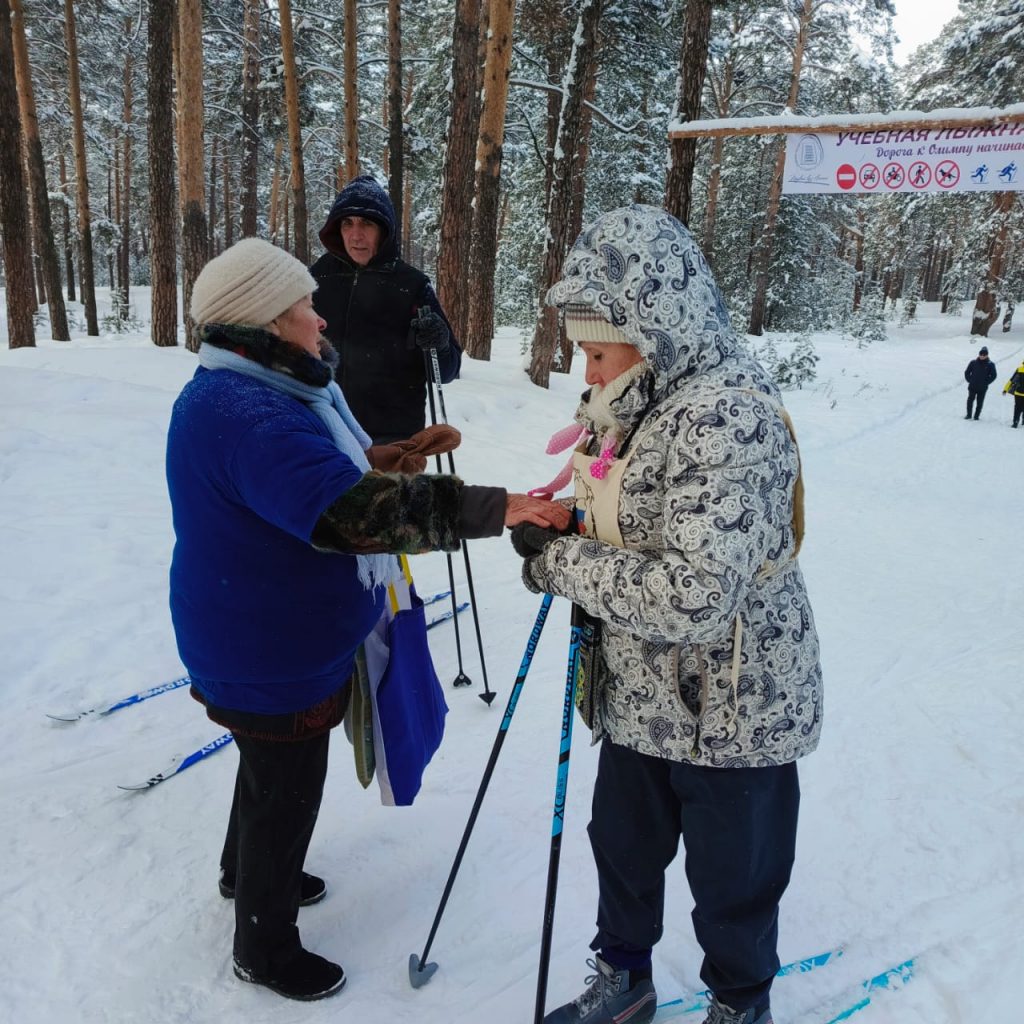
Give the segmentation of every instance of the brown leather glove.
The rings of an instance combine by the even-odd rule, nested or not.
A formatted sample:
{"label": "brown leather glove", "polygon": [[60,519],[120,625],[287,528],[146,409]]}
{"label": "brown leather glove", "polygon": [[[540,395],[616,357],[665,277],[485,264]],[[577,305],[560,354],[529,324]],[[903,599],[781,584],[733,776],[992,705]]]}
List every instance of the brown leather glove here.
{"label": "brown leather glove", "polygon": [[461,434],[457,429],[446,424],[436,424],[414,434],[409,440],[396,442],[396,444],[403,447],[406,451],[429,455],[445,453],[455,450],[461,444]]}
{"label": "brown leather glove", "polygon": [[458,430],[447,425],[440,424],[425,428],[408,439],[387,444],[373,446],[365,452],[372,468],[384,472],[415,474],[423,472],[427,466],[427,456],[452,451],[461,443],[461,435]]}

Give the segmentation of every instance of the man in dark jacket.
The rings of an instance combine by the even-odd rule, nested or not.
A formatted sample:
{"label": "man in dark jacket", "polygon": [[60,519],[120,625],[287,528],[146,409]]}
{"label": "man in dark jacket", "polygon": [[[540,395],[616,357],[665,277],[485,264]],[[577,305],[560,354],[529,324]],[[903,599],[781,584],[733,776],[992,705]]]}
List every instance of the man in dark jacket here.
{"label": "man in dark jacket", "polygon": [[313,297],[316,311],[328,324],[325,333],[341,356],[336,376],[356,418],[377,445],[409,437],[425,426],[426,385],[432,359],[430,349],[436,350],[442,384],[458,376],[462,354],[427,276],[400,259],[394,210],[387,192],[370,176],[356,177],[338,194],[319,236],[327,251],[310,269],[319,286]]}
{"label": "man in dark jacket", "polygon": [[995,364],[990,360],[987,347],[982,347],[979,351],[978,357],[970,362],[965,369],[964,376],[968,384],[968,393],[965,419],[971,419],[973,406],[973,419],[978,421],[988,386],[996,379],[997,373]]}

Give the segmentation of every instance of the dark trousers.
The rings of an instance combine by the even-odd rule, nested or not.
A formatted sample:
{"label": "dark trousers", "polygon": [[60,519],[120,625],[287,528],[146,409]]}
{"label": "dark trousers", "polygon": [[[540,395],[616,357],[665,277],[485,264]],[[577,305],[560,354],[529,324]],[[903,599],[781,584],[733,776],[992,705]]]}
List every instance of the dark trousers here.
{"label": "dark trousers", "polygon": [[615,745],[605,739],[601,750],[589,832],[599,879],[598,932],[591,946],[615,964],[617,951],[626,964],[652,948],[662,936],[665,871],[675,857],[681,835],[685,846],[685,869],[694,903],[692,915],[696,936],[705,955],[700,978],[722,1002],[739,1011],[765,1002],[779,964],[777,953],[778,904],[788,884],[793,861],[799,801],[796,764],[759,768],[707,768],[666,761]]}
{"label": "dark trousers", "polygon": [[1020,421],[1024,420],[1024,395],[1016,395],[1015,393],[1014,398],[1013,425],[1017,426]]}
{"label": "dark trousers", "polygon": [[238,962],[258,976],[273,978],[280,967],[295,957],[302,949],[296,925],[304,860],[318,815],[326,775],[330,732],[325,732],[312,738],[295,741],[260,740],[235,733],[240,760],[221,863],[224,874],[235,879],[235,921],[234,956]]}
{"label": "dark trousers", "polygon": [[973,417],[978,420],[983,406],[987,389],[987,386],[979,387],[969,384],[966,411],[968,417],[972,416],[972,404],[974,407]]}

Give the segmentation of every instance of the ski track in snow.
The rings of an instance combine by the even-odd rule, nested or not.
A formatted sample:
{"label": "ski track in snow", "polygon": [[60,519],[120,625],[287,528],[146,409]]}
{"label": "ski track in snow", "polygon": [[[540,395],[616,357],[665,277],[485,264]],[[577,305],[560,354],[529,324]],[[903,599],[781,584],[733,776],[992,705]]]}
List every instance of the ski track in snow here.
{"label": "ski track in snow", "polygon": [[[471,613],[459,617],[464,666],[475,686],[452,690],[457,664],[451,623],[429,634],[450,711],[446,738],[413,808],[386,809],[354,780],[350,748],[339,730],[332,740],[330,775],[308,862],[331,886],[326,901],[299,913],[305,945],[346,965],[345,992],[320,1004],[295,1004],[236,980],[229,969],[233,908],[216,893],[217,863],[238,755],[230,747],[151,791],[125,794],[115,787],[147,776],[220,734],[183,690],[71,726],[46,720],[44,712],[91,706],[144,689],[181,674],[167,612],[166,573],[173,539],[163,476],[163,443],[170,405],[196,363],[185,350],[159,350],[137,334],[0,352],[0,647],[5,654],[0,801],[0,1019],[24,1024],[187,1024],[242,1020],[255,1024],[328,1021],[519,1024],[532,1018],[565,670],[568,608],[555,601],[430,956],[441,968],[427,986],[414,992],[406,980],[409,953],[421,953],[540,602],[519,583],[519,561],[505,539],[469,545],[494,704],[487,710]],[[778,1024],[824,1024],[860,981],[915,956],[915,977],[899,992],[876,994],[855,1024],[965,1024],[1017,1015],[1024,942],[1019,909],[1024,903],[1024,792],[1020,534],[1024,430],[1008,430],[1011,402],[999,392],[1024,350],[1012,333],[987,341],[999,371],[979,423],[964,422],[963,368],[981,344],[968,336],[969,313],[950,319],[926,303],[920,320],[863,351],[835,335],[817,335],[818,381],[788,395],[805,465],[808,532],[801,559],[822,637],[827,721],[820,750],[801,764],[803,799],[798,860],[781,912],[780,956],[791,961],[843,943],[846,954],[824,968],[778,981],[773,1002]],[[467,360],[463,380],[444,386],[447,411],[466,437],[455,462],[465,480],[525,490],[553,477],[564,460],[543,455],[549,434],[568,423],[583,383],[580,366],[541,392],[522,375],[519,332],[501,330],[489,365]],[[585,830],[597,754],[576,726],[548,993],[549,1009],[582,990],[597,888]],[[703,988],[681,860],[668,875],[665,936],[654,956],[661,1001]],[[445,558],[431,554],[411,562],[421,595],[448,588]],[[464,562],[454,557],[457,590],[466,597]]]}

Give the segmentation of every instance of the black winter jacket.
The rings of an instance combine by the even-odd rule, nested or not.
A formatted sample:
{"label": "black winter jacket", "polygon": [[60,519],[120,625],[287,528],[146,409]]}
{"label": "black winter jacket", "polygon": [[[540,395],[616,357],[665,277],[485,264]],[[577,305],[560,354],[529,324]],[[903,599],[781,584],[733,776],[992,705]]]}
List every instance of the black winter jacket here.
{"label": "black winter jacket", "polygon": [[[312,297],[316,311],[327,323],[326,334],[341,357],[335,376],[355,417],[377,445],[408,437],[425,427],[427,369],[423,352],[414,344],[409,324],[421,306],[428,306],[449,324],[426,275],[398,258],[394,213],[389,197],[371,178],[357,178],[339,194],[319,236],[328,250],[310,269],[319,286]],[[338,227],[345,216],[366,216],[381,224],[385,231],[378,254],[364,267],[347,257]],[[462,355],[449,325],[449,346],[438,353],[442,383],[448,383],[458,375]]]}
{"label": "black winter jacket", "polygon": [[986,388],[996,379],[997,373],[996,367],[992,360],[976,358],[971,361],[965,369],[964,376],[969,385],[975,388]]}

